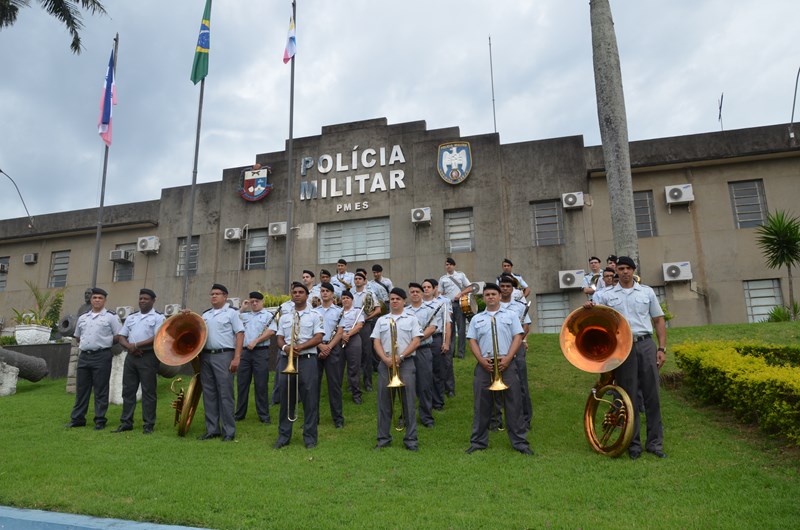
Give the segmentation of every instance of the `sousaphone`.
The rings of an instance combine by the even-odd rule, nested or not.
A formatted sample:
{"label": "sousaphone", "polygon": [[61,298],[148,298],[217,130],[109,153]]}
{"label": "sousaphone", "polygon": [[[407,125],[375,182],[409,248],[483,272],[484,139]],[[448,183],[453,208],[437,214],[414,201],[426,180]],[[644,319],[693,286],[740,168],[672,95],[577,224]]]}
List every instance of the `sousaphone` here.
{"label": "sousaphone", "polygon": [[584,412],[584,430],[590,445],[598,453],[613,457],[621,455],[629,446],[633,436],[635,411],[626,391],[614,384],[613,370],[620,366],[629,355],[633,341],[631,328],[622,314],[607,306],[595,306],[590,309],[578,308],[567,317],[560,331],[560,344],[562,352],[571,364],[586,372],[602,374],[588,397]]}
{"label": "sousaphone", "polygon": [[170,366],[180,366],[191,362],[194,374],[186,391],[182,388],[176,392],[175,384],[181,382],[181,378],[174,379],[170,388],[178,397],[171,403],[175,411],[175,418],[174,422],[178,427],[178,435],[183,437],[187,433],[198,406],[202,391],[200,377],[200,364],[198,356],[205,344],[208,333],[206,323],[199,314],[188,312],[173,316],[164,321],[155,336],[153,347],[156,355],[163,364]]}

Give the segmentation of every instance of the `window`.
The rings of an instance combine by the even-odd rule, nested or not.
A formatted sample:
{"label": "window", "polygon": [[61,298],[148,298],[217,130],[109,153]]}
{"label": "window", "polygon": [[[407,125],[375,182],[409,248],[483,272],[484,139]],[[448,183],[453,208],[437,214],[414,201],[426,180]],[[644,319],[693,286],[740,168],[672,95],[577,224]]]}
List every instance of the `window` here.
{"label": "window", "polygon": [[557,293],[555,294],[540,294],[536,295],[537,305],[537,331],[540,333],[559,333],[562,325],[564,321],[570,312],[568,300],[568,296],[564,293]]}
{"label": "window", "polygon": [[319,224],[318,251],[320,263],[334,263],[339,259],[362,261],[390,258],[390,230],[389,217]]}
{"label": "window", "polygon": [[637,233],[638,237],[653,237],[657,235],[656,229],[655,214],[653,204],[653,194],[652,190],[634,192],[634,207]]}
{"label": "window", "polygon": [[[655,293],[660,304],[662,304],[662,308],[666,306],[667,301],[666,296],[666,287],[662,285],[663,286],[651,286],[651,287]],[[670,322],[665,319],[666,326],[670,328]]]}
{"label": "window", "polygon": [[533,243],[534,246],[539,246],[558,245],[563,244],[563,223],[561,203],[560,200],[543,202],[532,203],[531,208]]}
{"label": "window", "polygon": [[778,279],[769,279],[765,280],[752,280],[743,282],[748,321],[752,323],[766,320],[773,307],[783,305],[782,294],[780,288],[780,283]]}
{"label": "window", "polygon": [[69,249],[64,251],[58,251],[51,254],[50,274],[49,278],[48,287],[62,287],[66,286],[70,253]]}
{"label": "window", "polygon": [[466,209],[444,211],[445,225],[445,236],[446,252],[450,253],[455,252],[470,252],[474,251],[474,226],[472,208]]}
{"label": "window", "polygon": [[[114,262],[113,279],[114,282],[126,281],[130,281],[133,279],[134,269],[134,264],[132,259],[130,263]],[[133,256],[136,250],[136,245],[134,242],[129,244],[125,244],[117,245],[116,250],[130,251],[130,255]]]}
{"label": "window", "polygon": [[737,228],[747,228],[761,226],[765,221],[767,209],[762,180],[744,181],[730,182],[729,186],[732,208],[734,215],[734,220]]}
{"label": "window", "polygon": [[[199,236],[192,236],[191,243],[188,255],[188,271],[189,275],[195,275],[197,272],[199,249]],[[176,276],[183,276],[185,273],[187,261],[186,243],[187,239],[186,237],[178,238],[178,260],[176,272]]]}
{"label": "window", "polygon": [[10,257],[0,257],[0,291],[4,291],[6,290],[8,271],[10,261]]}
{"label": "window", "polygon": [[267,258],[268,229],[261,229],[259,230],[253,230],[249,231],[246,243],[244,270],[266,269]]}

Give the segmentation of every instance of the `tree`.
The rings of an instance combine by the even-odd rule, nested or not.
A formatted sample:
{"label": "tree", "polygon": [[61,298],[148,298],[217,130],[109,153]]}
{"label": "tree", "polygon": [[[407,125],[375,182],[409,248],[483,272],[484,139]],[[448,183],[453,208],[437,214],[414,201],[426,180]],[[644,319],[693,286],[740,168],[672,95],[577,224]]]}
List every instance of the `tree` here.
{"label": "tree", "polygon": [[[37,0],[48,13],[63,22],[72,37],[72,41],[70,47],[73,53],[79,54],[82,48],[79,32],[83,27],[80,8],[87,10],[92,14],[107,14],[100,0]],[[20,7],[30,7],[30,0],[0,0],[0,29],[11,26],[16,22]]]}
{"label": "tree", "polygon": [[790,216],[787,212],[779,210],[768,214],[765,224],[757,228],[757,244],[761,248],[766,260],[767,266],[774,269],[786,266],[788,275],[789,303],[790,308],[795,307],[792,271],[792,267],[800,264],[800,219]]}

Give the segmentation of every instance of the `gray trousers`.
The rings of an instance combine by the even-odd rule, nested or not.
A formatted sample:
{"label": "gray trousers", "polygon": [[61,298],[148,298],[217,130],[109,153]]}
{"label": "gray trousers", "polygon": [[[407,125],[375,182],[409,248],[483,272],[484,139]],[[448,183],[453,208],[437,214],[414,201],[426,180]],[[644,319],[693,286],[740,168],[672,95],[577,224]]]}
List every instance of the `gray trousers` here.
{"label": "gray trousers", "polygon": [[286,367],[288,363],[288,357],[281,355],[278,365],[279,376],[278,381],[280,400],[280,416],[277,442],[283,445],[288,444],[292,436],[293,422],[289,421],[289,416],[297,417],[296,401],[299,399],[303,406],[303,438],[306,445],[317,443],[317,429],[319,417],[318,368],[316,355],[304,355],[297,358],[295,364],[298,370],[298,375],[290,375],[281,373]]}
{"label": "gray trousers", "polygon": [[344,362],[342,348],[337,344],[325,359],[318,358],[318,376],[317,395],[321,400],[321,389],[323,374],[327,381],[327,388],[328,398],[332,420],[336,426],[340,426],[344,425],[343,408],[342,388],[344,369]]}
{"label": "gray trousers", "polygon": [[152,349],[143,352],[141,357],[137,357],[129,352],[125,358],[122,383],[122,391],[123,405],[120,420],[121,426],[132,427],[134,422],[134,416],[137,400],[137,392],[140,385],[142,389],[142,417],[144,427],[153,429],[156,421],[157,389],[157,377],[159,365],[159,361]]}
{"label": "gray trousers", "polygon": [[503,402],[506,419],[506,429],[513,448],[519,451],[530,447],[526,437],[527,432],[523,424],[522,417],[520,382],[516,363],[512,362],[502,374],[503,379],[508,389],[501,392],[494,392],[487,389],[491,383],[492,374],[485,371],[478,363],[475,367],[473,384],[474,400],[473,425],[470,441],[471,447],[482,449],[488,448],[489,432],[489,424],[495,398],[494,394],[500,395],[499,399]]}
{"label": "gray trousers", "polygon": [[445,382],[447,378],[446,366],[444,356],[441,351],[441,347],[443,342],[443,334],[437,333],[432,336],[432,342],[430,346],[431,351],[433,375],[432,402],[433,409],[440,409],[444,406],[445,400]]}
{"label": "gray trousers", "polygon": [[200,376],[207,434],[220,435],[228,437],[235,436],[233,375],[230,371],[230,365],[234,356],[234,351],[219,353],[213,353],[201,352],[200,357],[201,365]]}
{"label": "gray trousers", "polygon": [[522,403],[522,418],[524,426],[529,430],[531,425],[532,417],[532,403],[529,389],[527,363],[526,360],[527,347],[523,343],[517,352],[514,360],[517,366],[520,382],[520,388]]}
{"label": "gray trousers", "polygon": [[374,364],[373,340],[370,336],[372,333],[376,320],[366,320],[359,332],[359,336],[361,337],[362,349],[361,366],[364,383],[364,388],[368,389],[372,387]]}
{"label": "gray trousers", "polygon": [[88,410],[89,400],[93,389],[95,395],[94,399],[95,411],[94,421],[96,425],[103,426],[107,423],[106,414],[108,407],[109,384],[113,354],[110,347],[93,352],[81,351],[78,359],[76,379],[76,394],[74,406],[71,413],[71,423],[75,425],[85,425],[86,421],[85,417]]}
{"label": "gray trousers", "polygon": [[235,420],[243,420],[246,416],[248,408],[250,386],[252,380],[254,385],[256,410],[260,421],[270,422],[268,382],[269,378],[269,345],[251,350],[243,348],[241,353],[240,362],[237,372],[237,407],[235,413]]}
{"label": "gray trousers", "polygon": [[466,319],[459,302],[452,302],[452,318],[451,327],[450,348],[451,358],[456,352],[456,336],[458,336],[458,353],[459,358],[463,358],[465,353],[466,343]]}
{"label": "gray trousers", "polygon": [[347,344],[344,348],[343,357],[347,364],[348,385],[354,399],[361,397],[362,393],[360,388],[362,359],[362,342],[360,334],[356,334],[350,338]]}
{"label": "gray trousers", "polygon": [[[387,386],[389,382],[389,371],[385,363],[381,362],[378,366],[378,386],[377,390],[378,404],[377,445],[382,447],[390,444],[392,440],[392,408],[398,409],[397,402],[402,403],[402,412],[405,426],[404,445],[410,448],[414,448],[418,446],[416,420],[416,397],[415,393],[416,377],[416,370],[414,362],[407,358],[399,367],[399,376],[405,386],[400,389],[389,389]],[[394,409],[394,416],[399,417],[399,411]],[[394,396],[397,392],[400,396],[399,400]]]}
{"label": "gray trousers", "polygon": [[659,390],[660,378],[656,363],[657,347],[651,337],[634,343],[631,351],[625,362],[614,371],[616,383],[626,391],[631,399],[635,421],[633,438],[629,448],[629,453],[639,453],[642,449],[640,434],[639,392],[641,390],[647,422],[647,438],[645,448],[649,451],[663,450],[663,428],[661,415]]}
{"label": "gray trousers", "polygon": [[433,426],[434,422],[434,418],[432,414],[433,400],[433,366],[432,353],[429,344],[419,346],[416,351],[413,361],[416,369],[416,392],[418,400],[419,412],[419,421],[426,426]]}

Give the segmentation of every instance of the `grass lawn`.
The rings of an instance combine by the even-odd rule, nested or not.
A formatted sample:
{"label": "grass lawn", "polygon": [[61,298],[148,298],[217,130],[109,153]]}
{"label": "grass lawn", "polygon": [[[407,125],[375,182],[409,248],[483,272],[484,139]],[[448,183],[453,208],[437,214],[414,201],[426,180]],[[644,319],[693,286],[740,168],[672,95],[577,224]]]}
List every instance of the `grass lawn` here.
{"label": "grass lawn", "polygon": [[[323,394],[319,446],[307,451],[301,442],[302,414],[290,446],[277,452],[271,448],[277,436],[278,407],[272,407],[273,425],[260,425],[251,402],[248,418],[238,424],[235,443],[195,440],[203,430],[201,408],[187,438],[179,438],[171,426],[169,380],[160,380],[156,434],[144,437],[137,406],[135,431],[113,435],[122,407],[109,407],[109,428],[97,433],[90,428],[65,430],[74,396],[64,393],[65,380],[19,383],[17,394],[0,400],[0,504],[99,516],[217,528],[325,528],[329,527],[524,528],[796,528],[800,522],[800,451],[733,422],[721,410],[695,402],[684,389],[662,390],[666,460],[646,454],[635,463],[626,457],[611,459],[592,453],[583,435],[582,421],[583,403],[596,377],[573,368],[561,355],[556,335],[532,335],[528,359],[535,418],[529,439],[536,455],[527,458],[511,449],[506,433],[492,433],[488,450],[466,456],[472,421],[471,360],[456,360],[457,394],[436,417],[435,429],[419,428],[420,453],[404,451],[400,432],[391,448],[374,452],[376,429],[375,393],[366,394],[363,406],[355,406],[345,393],[345,429],[335,430]],[[800,342],[800,323],[762,324],[669,329],[669,345],[686,341],[724,338],[761,340],[792,345]],[[669,355],[664,371],[675,370],[674,359]]]}

